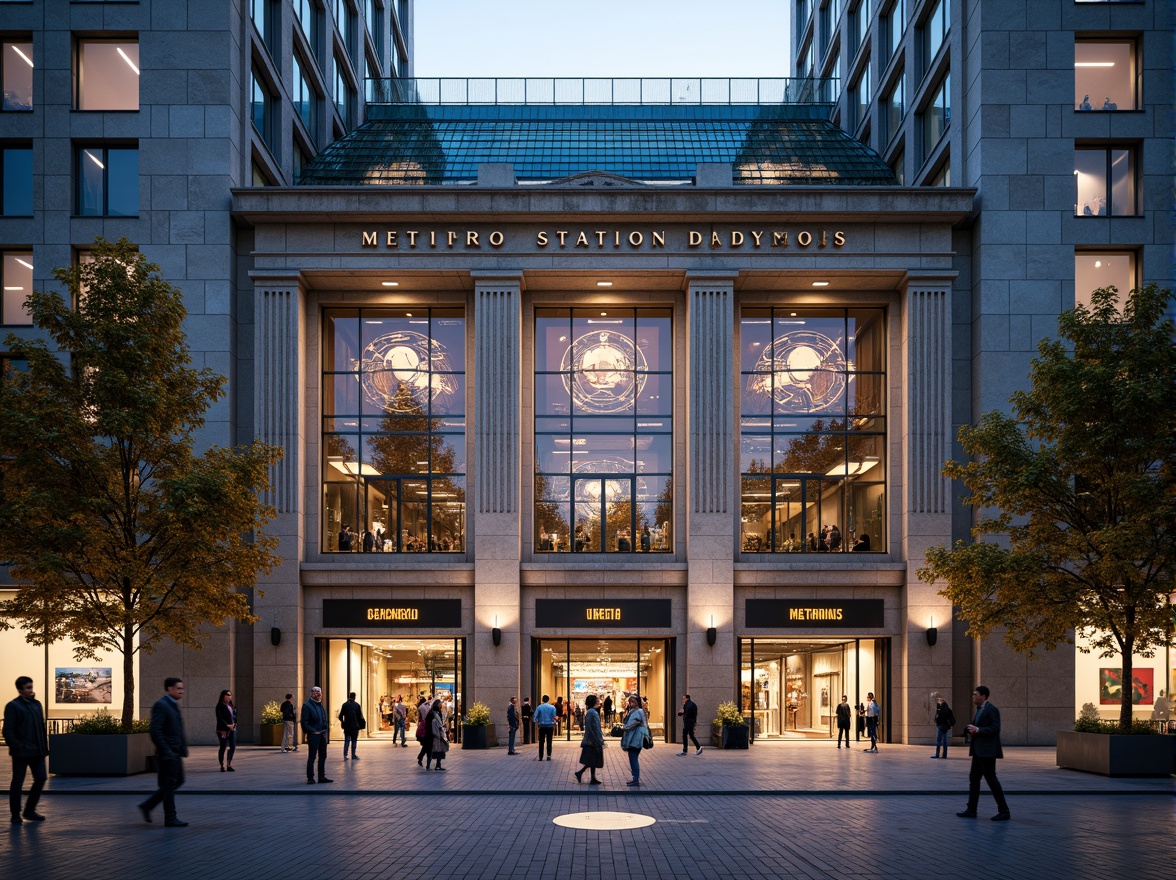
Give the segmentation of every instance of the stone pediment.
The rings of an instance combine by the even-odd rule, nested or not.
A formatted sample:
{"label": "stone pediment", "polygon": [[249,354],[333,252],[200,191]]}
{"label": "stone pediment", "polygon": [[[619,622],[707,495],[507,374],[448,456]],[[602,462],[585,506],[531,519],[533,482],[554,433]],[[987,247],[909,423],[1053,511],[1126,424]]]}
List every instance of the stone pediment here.
{"label": "stone pediment", "polygon": [[554,186],[613,188],[632,188],[646,186],[641,183],[625,177],[607,172],[594,170],[550,181],[547,185]]}

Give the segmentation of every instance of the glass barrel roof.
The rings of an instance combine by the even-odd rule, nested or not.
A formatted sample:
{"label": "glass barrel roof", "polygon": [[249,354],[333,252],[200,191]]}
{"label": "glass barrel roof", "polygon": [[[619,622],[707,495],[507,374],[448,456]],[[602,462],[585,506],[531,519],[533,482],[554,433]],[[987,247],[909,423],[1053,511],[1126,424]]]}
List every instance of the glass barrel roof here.
{"label": "glass barrel roof", "polygon": [[304,168],[298,182],[303,185],[458,185],[475,183],[481,163],[510,163],[519,184],[543,184],[594,171],[610,173],[639,183],[667,185],[692,183],[699,163],[730,163],[734,185],[898,185],[893,173],[879,155],[821,117],[828,109],[782,105],[694,106],[570,105],[404,105],[369,107],[378,116],[329,146]]}

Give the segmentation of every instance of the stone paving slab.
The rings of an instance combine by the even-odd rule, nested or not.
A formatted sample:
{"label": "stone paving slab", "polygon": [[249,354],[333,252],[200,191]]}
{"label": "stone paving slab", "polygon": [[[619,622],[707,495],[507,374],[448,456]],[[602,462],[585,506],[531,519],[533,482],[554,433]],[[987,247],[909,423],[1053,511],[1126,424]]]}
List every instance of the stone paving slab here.
{"label": "stone paving slab", "polygon": [[[234,774],[218,772],[215,747],[195,747],[185,765],[187,793],[276,794],[362,793],[375,795],[400,792],[427,794],[572,794],[588,786],[578,786],[571,774],[578,768],[579,747],[576,743],[556,742],[552,761],[536,762],[534,746],[517,756],[508,756],[503,748],[480,751],[453,748],[444,764],[446,773],[426,772],[416,765],[417,747],[402,748],[385,742],[361,743],[359,761],[342,761],[342,743],[331,743],[326,769],[334,784],[311,787],[305,784],[306,749],[284,754],[273,748],[248,746],[237,749]],[[932,747],[882,744],[877,755],[855,748],[839,750],[831,743],[754,744],[747,752],[705,748],[702,756],[679,756],[677,746],[660,744],[641,755],[642,787],[636,794],[669,793],[688,795],[730,793],[836,795],[942,794],[966,792],[970,761],[964,749],[953,749],[948,759],[930,760]],[[1009,793],[1173,794],[1174,779],[1113,779],[1057,768],[1054,748],[1009,748],[997,767],[1001,782]],[[54,794],[142,792],[154,789],[154,775],[143,774],[125,778],[51,777],[46,791]],[[632,793],[624,788],[629,776],[627,755],[611,741],[605,749],[604,791]]]}

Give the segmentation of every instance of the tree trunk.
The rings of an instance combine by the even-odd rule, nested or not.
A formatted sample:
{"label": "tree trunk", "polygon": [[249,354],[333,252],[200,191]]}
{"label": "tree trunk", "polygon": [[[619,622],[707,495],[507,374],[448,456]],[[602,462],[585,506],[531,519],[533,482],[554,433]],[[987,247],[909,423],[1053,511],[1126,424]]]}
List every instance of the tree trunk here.
{"label": "tree trunk", "polygon": [[133,628],[129,623],[124,626],[122,650],[123,658],[123,701],[121,723],[125,733],[130,733],[132,729],[132,722],[134,718],[135,692]]}
{"label": "tree trunk", "polygon": [[1130,731],[1132,723],[1133,699],[1133,651],[1134,639],[1132,641],[1123,645],[1121,655],[1122,668],[1121,679],[1122,684],[1119,723],[1120,733],[1126,733]]}

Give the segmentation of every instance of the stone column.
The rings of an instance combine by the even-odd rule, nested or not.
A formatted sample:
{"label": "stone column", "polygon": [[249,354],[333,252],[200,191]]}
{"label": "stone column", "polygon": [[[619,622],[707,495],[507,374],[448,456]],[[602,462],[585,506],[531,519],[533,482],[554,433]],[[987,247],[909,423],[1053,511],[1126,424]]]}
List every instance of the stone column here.
{"label": "stone column", "polygon": [[[685,687],[699,707],[699,739],[710,737],[710,721],[719,702],[733,700],[735,679],[734,599],[733,580],[737,488],[737,437],[734,421],[735,355],[734,345],[735,273],[698,271],[687,274],[688,363],[687,367],[689,431],[687,443],[686,546],[688,561],[688,601],[685,645],[678,651],[678,661],[690,672]],[[707,645],[707,628],[714,626],[718,637],[714,647]]]}
{"label": "stone column", "polygon": [[[253,629],[255,716],[247,721],[257,737],[261,706],[272,699],[281,702],[288,691],[295,694],[297,704],[311,685],[302,679],[304,665],[302,597],[299,570],[303,553],[306,462],[316,453],[317,441],[307,443],[305,420],[307,380],[303,354],[306,349],[305,299],[296,273],[254,273],[254,378],[253,421],[257,440],[283,449],[284,455],[270,470],[271,489],[262,497],[276,512],[264,531],[279,538],[277,553],[281,561],[268,576],[259,577],[258,587],[264,594],[254,596],[254,612],[259,618]],[[272,629],[280,629],[279,645],[273,645]]]}
{"label": "stone column", "polygon": [[[950,696],[952,683],[952,606],[938,591],[941,587],[920,582],[915,572],[925,565],[926,550],[933,545],[951,545],[951,483],[941,472],[952,453],[952,360],[951,305],[953,273],[914,273],[908,273],[902,312],[902,412],[901,433],[902,551],[907,567],[902,618],[906,626],[893,664],[896,671],[906,669],[905,681],[895,677],[893,699],[898,710],[892,732],[900,742],[934,744],[935,730],[930,723],[935,705],[932,693]],[[933,625],[937,630],[935,646],[928,645],[928,631]]]}
{"label": "stone column", "polygon": [[[521,325],[523,280],[520,272],[475,272],[473,383],[476,395],[472,423],[475,464],[471,489],[474,497],[474,623],[471,680],[477,683],[471,699],[488,705],[505,741],[505,707],[511,695],[519,695],[519,671],[522,667],[520,622],[521,484]],[[492,628],[501,629],[501,645],[493,646]]]}

